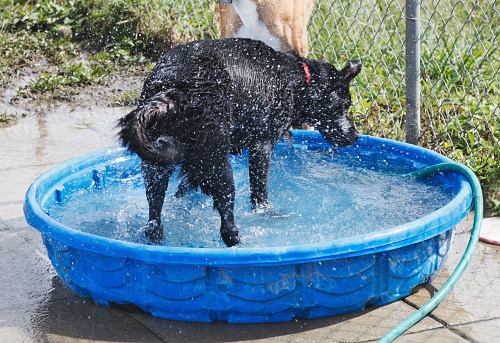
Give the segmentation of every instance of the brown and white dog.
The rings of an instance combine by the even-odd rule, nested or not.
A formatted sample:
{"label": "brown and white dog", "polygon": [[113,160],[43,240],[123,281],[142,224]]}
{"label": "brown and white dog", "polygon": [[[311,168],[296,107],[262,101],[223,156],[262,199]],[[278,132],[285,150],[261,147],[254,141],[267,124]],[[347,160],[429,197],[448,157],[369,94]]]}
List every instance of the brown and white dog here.
{"label": "brown and white dog", "polygon": [[221,38],[250,38],[262,41],[276,50],[284,52],[294,50],[302,56],[306,57],[308,53],[307,26],[313,10],[315,0],[219,0],[219,8],[221,28]]}

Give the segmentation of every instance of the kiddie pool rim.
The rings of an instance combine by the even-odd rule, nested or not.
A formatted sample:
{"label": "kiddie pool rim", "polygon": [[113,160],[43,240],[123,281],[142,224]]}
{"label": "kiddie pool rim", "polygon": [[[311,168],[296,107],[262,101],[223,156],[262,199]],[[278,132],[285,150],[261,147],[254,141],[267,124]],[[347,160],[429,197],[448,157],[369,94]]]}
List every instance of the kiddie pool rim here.
{"label": "kiddie pool rim", "polygon": [[[458,191],[449,203],[428,215],[414,221],[395,227],[373,233],[331,241],[299,245],[256,248],[190,248],[146,245],[122,241],[93,235],[70,228],[56,221],[47,215],[41,207],[39,195],[42,191],[71,173],[85,165],[87,167],[97,162],[102,162],[104,157],[114,159],[118,155],[127,153],[123,147],[112,147],[98,150],[69,160],[51,169],[36,179],[27,191],[24,212],[28,223],[49,238],[79,249],[114,257],[124,257],[156,263],[229,267],[240,266],[260,266],[315,262],[371,254],[395,249],[425,240],[447,231],[456,226],[469,212],[472,202],[472,191],[469,183],[463,176],[457,175],[459,186]],[[419,156],[419,161],[424,160],[422,167],[452,161],[448,158],[427,149],[396,141],[368,136],[361,136],[353,147],[372,147],[382,151],[394,153],[412,158]],[[294,130],[295,147],[304,144],[328,145],[317,131]]]}

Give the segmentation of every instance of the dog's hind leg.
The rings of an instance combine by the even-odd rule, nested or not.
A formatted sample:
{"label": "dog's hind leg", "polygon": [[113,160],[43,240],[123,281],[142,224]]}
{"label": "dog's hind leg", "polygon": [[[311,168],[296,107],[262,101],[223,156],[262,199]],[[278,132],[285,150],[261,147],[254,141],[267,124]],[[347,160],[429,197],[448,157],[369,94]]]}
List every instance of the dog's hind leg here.
{"label": "dog's hind leg", "polygon": [[168,165],[166,166],[148,162],[143,160],[141,163],[141,170],[144,181],[146,191],[146,195],[149,207],[149,219],[148,223],[144,229],[145,235],[154,243],[158,244],[163,237],[163,226],[161,220],[161,211],[163,206],[165,194],[167,189],[169,180],[174,170],[175,165]]}
{"label": "dog's hind leg", "polygon": [[222,239],[226,246],[231,247],[239,243],[238,232],[235,224],[234,217],[235,191],[232,168],[229,159],[229,155],[218,157],[211,159],[210,163],[203,166],[204,170],[211,170],[200,185],[203,192],[211,196],[214,202],[214,208],[219,212],[221,220],[220,234]]}
{"label": "dog's hind leg", "polygon": [[262,144],[262,145],[250,147],[249,152],[249,170],[250,188],[252,209],[257,210],[268,209],[269,205],[268,198],[268,180],[269,176],[272,145],[270,144]]}

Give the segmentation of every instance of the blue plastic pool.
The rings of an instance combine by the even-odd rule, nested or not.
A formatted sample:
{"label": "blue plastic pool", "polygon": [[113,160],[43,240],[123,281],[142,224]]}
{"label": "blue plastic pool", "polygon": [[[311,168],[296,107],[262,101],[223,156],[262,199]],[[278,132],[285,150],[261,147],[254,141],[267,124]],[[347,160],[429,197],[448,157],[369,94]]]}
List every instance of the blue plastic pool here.
{"label": "blue plastic pool", "polygon": [[[112,303],[136,305],[158,317],[180,320],[207,322],[211,321],[250,322],[288,321],[300,317],[315,318],[364,309],[368,305],[382,305],[408,295],[416,285],[431,281],[442,269],[453,241],[455,226],[468,214],[472,201],[472,192],[469,184],[462,175],[450,173],[435,176],[453,196],[442,207],[422,217],[403,224],[373,232],[304,244],[236,248],[169,246],[152,246],[95,235],[63,224],[50,216],[50,209],[62,202],[72,193],[105,187],[109,184],[131,184],[137,176],[137,168],[131,168],[131,164],[138,164],[137,157],[129,154],[122,148],[116,147],[102,150],[70,160],[45,173],[32,184],[26,195],[25,212],[28,223],[40,231],[52,262],[63,282],[76,293],[108,306]],[[429,150],[393,141],[363,136],[352,147],[337,149],[336,153],[349,163],[349,167],[375,171],[379,173],[406,173],[450,160]],[[293,131],[295,142],[291,149],[329,151],[332,147],[315,131]],[[276,149],[286,147],[283,142]]]}

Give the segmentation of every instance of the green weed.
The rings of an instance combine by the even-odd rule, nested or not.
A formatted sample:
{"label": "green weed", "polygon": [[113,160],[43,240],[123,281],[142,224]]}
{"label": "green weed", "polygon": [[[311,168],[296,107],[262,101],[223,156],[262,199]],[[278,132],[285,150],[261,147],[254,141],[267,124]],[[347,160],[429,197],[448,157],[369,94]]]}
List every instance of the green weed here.
{"label": "green weed", "polygon": [[138,99],[139,99],[141,91],[140,89],[132,89],[134,90],[129,90],[124,92],[121,96],[115,98],[114,100],[114,104],[121,106],[132,106],[136,105]]}
{"label": "green weed", "polygon": [[55,65],[60,64],[78,55],[78,51],[74,43],[64,40],[55,39],[43,32],[30,32],[21,30],[12,33],[8,33],[0,31],[0,87],[3,88],[9,84],[13,76],[15,76],[20,69],[27,66],[32,66],[36,64],[47,63]]}
{"label": "green weed", "polygon": [[0,128],[4,127],[9,126],[17,122],[17,116],[15,115],[3,113],[2,115],[0,112]]}

